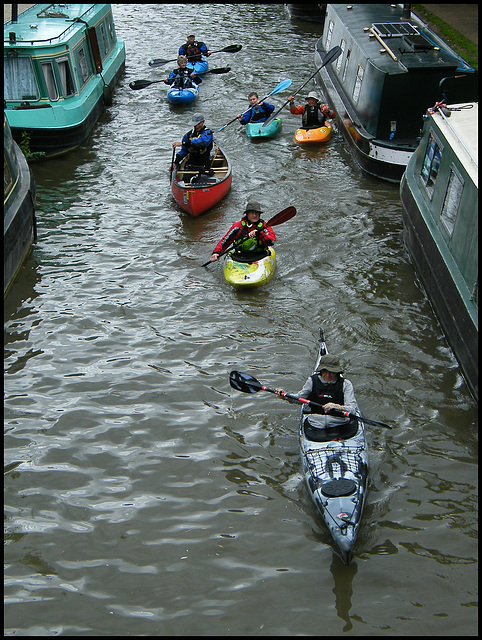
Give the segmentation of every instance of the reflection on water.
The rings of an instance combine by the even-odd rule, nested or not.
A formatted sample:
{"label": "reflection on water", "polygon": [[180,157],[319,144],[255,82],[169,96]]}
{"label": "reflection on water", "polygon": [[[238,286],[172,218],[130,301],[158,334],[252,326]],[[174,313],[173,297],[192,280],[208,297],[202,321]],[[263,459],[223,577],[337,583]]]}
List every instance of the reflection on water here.
{"label": "reflection on water", "polygon": [[[311,73],[319,25],[290,22],[284,5],[189,5],[113,5],[116,27],[126,42],[127,68],[110,108],[86,145],[70,156],[34,166],[38,195],[38,244],[5,304],[5,635],[320,635],[362,635],[475,634],[477,411],[403,247],[398,188],[362,176],[337,132],[325,148],[301,149],[292,141],[299,119],[283,111],[283,130],[276,139],[253,145],[237,122],[215,136],[233,163],[233,187],[222,204],[195,220],[180,212],[169,191],[170,143],[188,130],[191,113],[201,110],[212,128],[221,127],[243,109],[250,89],[268,92],[287,76],[297,89]],[[394,429],[370,428],[370,491],[353,563],[346,568],[337,557],[303,483],[299,457],[297,409],[269,394],[242,395],[229,388],[228,374],[233,369],[249,372],[268,386],[298,391],[315,361],[319,325],[323,327],[330,351],[339,354],[365,416],[392,424]],[[201,268],[222,235],[239,218],[249,196],[261,201],[268,219],[287,206],[296,206],[297,217],[276,228],[278,271],[268,287],[238,292],[225,284],[220,263]],[[206,76],[198,104],[177,111],[168,105],[163,84],[131,92],[131,80],[162,78],[167,69],[151,69],[146,62],[154,57],[170,57],[192,27],[213,49],[240,42],[239,54],[216,54],[212,66],[232,66],[230,74]],[[272,98],[279,107],[289,96],[281,94]]]}

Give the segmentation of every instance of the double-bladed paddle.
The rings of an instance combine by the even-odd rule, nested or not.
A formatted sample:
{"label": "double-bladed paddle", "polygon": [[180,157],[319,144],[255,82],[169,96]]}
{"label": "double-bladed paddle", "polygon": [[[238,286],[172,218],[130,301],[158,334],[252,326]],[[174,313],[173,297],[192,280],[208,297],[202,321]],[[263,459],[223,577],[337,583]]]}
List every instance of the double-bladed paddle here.
{"label": "double-bladed paddle", "polygon": [[[266,226],[275,226],[283,223],[291,219],[296,215],[296,208],[291,206],[281,211],[272,218],[266,223]],[[246,239],[244,236],[243,239],[229,247],[219,254],[219,257],[223,256],[226,253],[233,250],[242,244]],[[200,266],[205,267],[212,263],[209,261]]]}
{"label": "double-bladed paddle", "polygon": [[[278,395],[278,392],[263,385],[255,378],[248,374],[235,371],[231,371],[230,376],[230,384],[232,388],[247,393],[255,393],[262,390]],[[370,424],[391,429],[391,426],[382,422],[371,420],[348,412],[332,409],[328,411],[328,415],[343,417],[343,416]],[[320,408],[323,408],[323,405],[306,399],[282,392],[281,396],[301,403]]]}
{"label": "double-bladed paddle", "polygon": [[[287,79],[282,81],[268,94],[264,98],[259,101],[260,103],[270,96],[280,92],[287,88],[291,85],[292,81],[289,79]],[[221,127],[217,131],[219,132],[223,130],[238,119],[237,115],[236,117]],[[244,111],[241,115],[248,113],[252,109],[251,105],[246,111]]]}
{"label": "double-bladed paddle", "polygon": [[[211,52],[211,55],[215,53],[221,52],[230,53],[236,53],[242,49],[242,45],[228,45],[222,49]],[[154,67],[160,66],[172,62],[176,62],[178,58],[169,60],[159,59],[153,59],[148,62],[149,66]],[[199,56],[188,56],[188,60],[191,58],[197,57]]]}
{"label": "double-bladed paddle", "polygon": [[[163,83],[165,80],[156,80],[152,81],[142,80],[137,80],[129,83],[129,87],[134,90],[137,90],[145,88],[150,85],[156,83]],[[223,74],[227,73],[232,69],[229,67],[220,68],[212,69],[205,73],[219,74]]]}
{"label": "double-bladed paddle", "polygon": [[[322,64],[308,79],[305,83],[301,85],[297,91],[291,95],[296,96],[320,70],[325,66],[339,57],[343,50],[338,46],[334,46],[325,56]],[[289,98],[275,113],[271,114],[269,118],[264,122],[261,128],[263,128],[269,124],[282,110],[288,103]]]}

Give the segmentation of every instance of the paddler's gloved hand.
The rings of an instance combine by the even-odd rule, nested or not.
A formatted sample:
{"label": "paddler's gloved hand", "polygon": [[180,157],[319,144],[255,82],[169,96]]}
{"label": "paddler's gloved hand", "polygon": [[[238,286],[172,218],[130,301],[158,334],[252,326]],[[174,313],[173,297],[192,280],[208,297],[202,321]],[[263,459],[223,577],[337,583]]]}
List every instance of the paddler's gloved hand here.
{"label": "paddler's gloved hand", "polygon": [[333,409],[336,410],[341,411],[345,411],[345,410],[344,406],[334,403],[330,402],[324,405],[324,409],[325,413]]}
{"label": "paddler's gloved hand", "polygon": [[295,400],[286,396],[286,392],[283,389],[279,388],[275,388],[274,390],[276,394],[277,395],[281,397],[285,400],[289,402],[291,404],[298,404],[297,400]]}

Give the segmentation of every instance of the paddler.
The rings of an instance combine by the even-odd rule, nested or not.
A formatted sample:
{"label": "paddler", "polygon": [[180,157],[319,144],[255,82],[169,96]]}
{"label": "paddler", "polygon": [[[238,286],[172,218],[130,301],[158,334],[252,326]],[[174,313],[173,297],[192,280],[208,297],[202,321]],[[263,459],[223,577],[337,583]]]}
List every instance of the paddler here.
{"label": "paddler", "polygon": [[294,97],[292,94],[288,99],[290,103],[290,114],[302,114],[302,128],[306,129],[317,128],[324,126],[327,118],[331,119],[335,117],[336,113],[326,105],[321,103],[315,91],[310,91],[306,97],[306,104],[298,106],[294,106]]}
{"label": "paddler", "polygon": [[222,253],[232,244],[236,243],[236,251],[243,254],[248,254],[264,251],[276,241],[276,236],[273,230],[270,226],[266,226],[265,222],[261,218],[262,209],[260,203],[252,199],[247,202],[243,217],[240,221],[234,223],[226,234],[218,243],[214,249],[210,259],[211,263],[217,261]]}
{"label": "paddler", "polygon": [[192,117],[190,123],[193,128],[184,135],[182,141],[177,141],[172,144],[172,148],[181,147],[180,151],[176,155],[174,163],[171,167],[171,171],[175,169],[175,165],[179,165],[183,158],[189,155],[185,169],[197,171],[211,175],[212,174],[210,154],[213,147],[213,134],[211,130],[205,126],[205,117],[200,113],[195,113]]}
{"label": "paddler", "polygon": [[[356,413],[357,405],[353,386],[351,382],[342,376],[343,371],[338,357],[333,354],[326,354],[321,357],[317,371],[307,379],[302,389],[294,395],[298,398],[304,398],[322,405],[323,408],[311,406],[310,426],[317,428],[333,427],[347,422],[348,418],[328,415],[330,410],[336,410],[351,413]],[[280,398],[285,392],[279,388],[274,390]],[[296,400],[284,397],[288,402],[298,404]]]}

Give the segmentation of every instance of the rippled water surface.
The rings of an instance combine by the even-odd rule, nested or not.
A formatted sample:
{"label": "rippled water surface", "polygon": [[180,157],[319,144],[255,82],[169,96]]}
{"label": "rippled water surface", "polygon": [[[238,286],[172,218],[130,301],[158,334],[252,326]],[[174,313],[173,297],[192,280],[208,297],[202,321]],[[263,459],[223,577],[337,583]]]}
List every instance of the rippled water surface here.
{"label": "rippled water surface", "polygon": [[[259,145],[248,140],[237,122],[215,136],[233,163],[233,188],[219,207],[195,220],[184,215],[171,198],[168,170],[173,142],[188,130],[191,113],[202,110],[208,125],[218,129],[246,107],[249,90],[265,95],[285,78],[292,78],[294,91],[311,75],[319,25],[291,21],[283,5],[113,5],[118,35],[126,41],[127,66],[112,105],[83,147],[68,157],[33,166],[38,190],[38,245],[5,304],[5,635],[477,635],[477,412],[403,245],[398,187],[362,176],[338,133],[325,148],[301,149],[292,140],[299,118],[284,111],[282,135]],[[230,389],[227,376],[232,369],[249,372],[266,385],[297,391],[312,370],[321,325],[330,350],[341,357],[365,416],[392,424],[394,429],[369,428],[371,482],[354,561],[346,568],[335,554],[302,480],[297,431],[298,409],[265,392],[248,396]],[[277,228],[278,273],[266,287],[246,293],[233,290],[223,281],[221,264],[200,267],[231,223],[238,219],[249,195],[263,202],[267,219],[288,206],[296,206],[298,216]],[[192,30],[214,50],[242,43],[239,54],[213,54],[210,67],[232,66],[230,74],[205,76],[198,104],[184,109],[168,106],[164,84],[133,92],[129,81],[164,78],[165,69],[151,69],[146,63],[153,57],[176,58],[177,48]],[[289,97],[286,91],[272,98],[278,107]]]}

